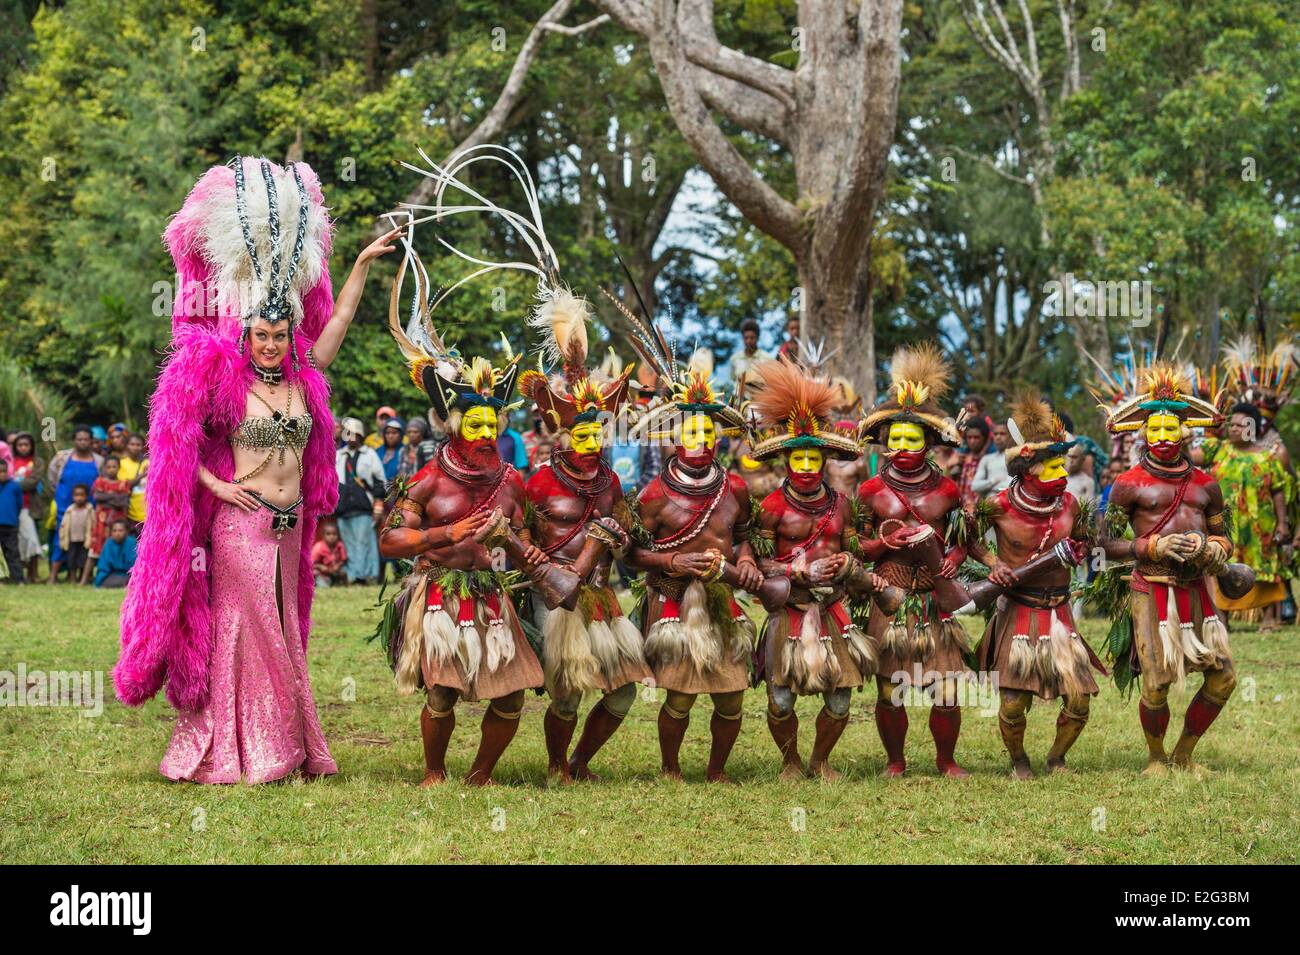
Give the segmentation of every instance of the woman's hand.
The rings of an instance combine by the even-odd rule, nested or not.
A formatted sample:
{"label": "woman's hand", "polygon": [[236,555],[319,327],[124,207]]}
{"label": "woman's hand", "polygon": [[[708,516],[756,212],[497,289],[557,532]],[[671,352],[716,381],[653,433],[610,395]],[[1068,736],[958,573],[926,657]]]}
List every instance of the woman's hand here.
{"label": "woman's hand", "polygon": [[216,480],[210,485],[209,489],[213,495],[223,502],[234,505],[247,512],[253,512],[259,509],[260,503],[256,497],[241,486],[230,482]]}
{"label": "woman's hand", "polygon": [[332,316],[312,346],[312,354],[318,368],[322,371],[328,367],[336,357],[360,301],[370,265],[374,260],[393,251],[396,247],[393,242],[403,230],[399,227],[392,229],[368,245],[359,255],[344,285],[336,297]]}
{"label": "woman's hand", "polygon": [[392,243],[404,232],[404,227],[398,227],[389,231],[371,243],[361,251],[356,260],[356,266],[367,266],[374,260],[393,251],[397,247]]}

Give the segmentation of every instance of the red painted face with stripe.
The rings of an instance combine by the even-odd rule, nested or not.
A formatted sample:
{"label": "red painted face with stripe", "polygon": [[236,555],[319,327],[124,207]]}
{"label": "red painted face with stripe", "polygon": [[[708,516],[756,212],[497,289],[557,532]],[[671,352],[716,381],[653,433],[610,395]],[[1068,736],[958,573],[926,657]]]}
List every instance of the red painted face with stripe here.
{"label": "red painted face with stripe", "polygon": [[821,451],[814,448],[801,448],[787,454],[787,473],[790,484],[799,494],[811,494],[817,491],[823,480],[824,457]]}
{"label": "red painted face with stripe", "polygon": [[1023,482],[1027,491],[1034,496],[1042,498],[1053,498],[1061,496],[1067,488],[1068,478],[1064,465],[1064,457],[1056,456],[1035,464],[1024,476]]}

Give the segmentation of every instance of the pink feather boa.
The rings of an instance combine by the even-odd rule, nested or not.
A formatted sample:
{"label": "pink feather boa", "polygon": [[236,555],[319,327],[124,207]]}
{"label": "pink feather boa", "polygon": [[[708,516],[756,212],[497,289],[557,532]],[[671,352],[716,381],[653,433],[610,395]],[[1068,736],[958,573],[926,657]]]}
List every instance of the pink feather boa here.
{"label": "pink feather boa", "polygon": [[[210,533],[218,500],[198,482],[200,464],[223,481],[233,478],[233,456],[229,438],[245,415],[247,394],[254,378],[247,353],[239,354],[239,322],[199,307],[212,270],[197,247],[198,228],[191,201],[208,189],[233,189],[233,171],[226,167],[213,167],[200,179],[182,209],[170,224],[164,237],[177,267],[178,290],[173,309],[173,341],[149,405],[150,469],[145,494],[148,517],[138,544],[138,556],[122,609],[120,657],[112,675],[119,700],[132,707],[148,701],[166,684],[168,700],[178,709],[197,710],[207,702],[211,640],[209,595]],[[318,518],[333,511],[337,502],[333,420],[329,407],[329,386],[324,376],[306,362],[306,352],[333,312],[333,297],[328,273],[303,295],[303,319],[294,337],[301,370],[295,373],[286,359],[285,375],[303,395],[314,424],[303,458],[300,566],[297,600],[304,650],[308,640],[314,581],[309,555]],[[320,201],[319,182],[305,165],[303,178],[312,197]]]}

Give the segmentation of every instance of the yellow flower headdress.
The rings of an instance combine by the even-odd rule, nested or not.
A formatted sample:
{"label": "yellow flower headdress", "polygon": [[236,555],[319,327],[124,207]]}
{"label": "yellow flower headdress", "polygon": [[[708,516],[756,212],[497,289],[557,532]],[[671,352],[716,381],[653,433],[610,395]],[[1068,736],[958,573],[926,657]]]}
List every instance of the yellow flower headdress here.
{"label": "yellow flower headdress", "polygon": [[749,403],[765,433],[749,455],[756,460],[764,460],[801,448],[814,448],[841,459],[854,459],[862,452],[859,443],[850,435],[837,431],[830,422],[830,416],[840,396],[835,386],[825,378],[814,377],[810,371],[796,362],[781,358],[757,363],[755,369],[762,385],[755,385],[755,395]]}
{"label": "yellow flower headdress", "polygon": [[895,352],[890,362],[891,385],[887,396],[864,416],[859,432],[879,443],[884,443],[882,433],[892,423],[901,421],[919,424],[929,432],[933,441],[954,446],[960,443],[959,423],[944,413],[938,402],[947,395],[950,369],[936,345],[928,343],[916,346],[904,346]]}

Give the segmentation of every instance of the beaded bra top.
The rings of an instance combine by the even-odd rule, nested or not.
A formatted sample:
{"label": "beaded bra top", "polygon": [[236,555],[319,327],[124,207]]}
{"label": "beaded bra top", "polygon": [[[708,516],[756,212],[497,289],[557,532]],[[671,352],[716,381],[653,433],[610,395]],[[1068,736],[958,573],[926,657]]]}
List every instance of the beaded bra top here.
{"label": "beaded bra top", "polygon": [[287,413],[292,406],[293,396],[292,385],[290,381],[286,398],[286,407],[284,412],[273,409],[264,397],[255,391],[251,393],[271,410],[270,416],[249,416],[243,419],[230,439],[232,444],[251,449],[268,451],[266,458],[253,470],[241,477],[236,477],[232,483],[239,484],[259,474],[278,453],[280,465],[284,462],[286,449],[292,451],[297,461],[300,478],[302,473],[302,451],[307,445],[313,422],[311,414],[305,411],[302,415],[292,416]]}
{"label": "beaded bra top", "polygon": [[308,411],[298,416],[286,416],[279,410],[268,416],[251,416],[244,419],[232,437],[232,443],[251,449],[271,449],[290,448],[301,451],[307,446],[313,422],[312,415]]}

